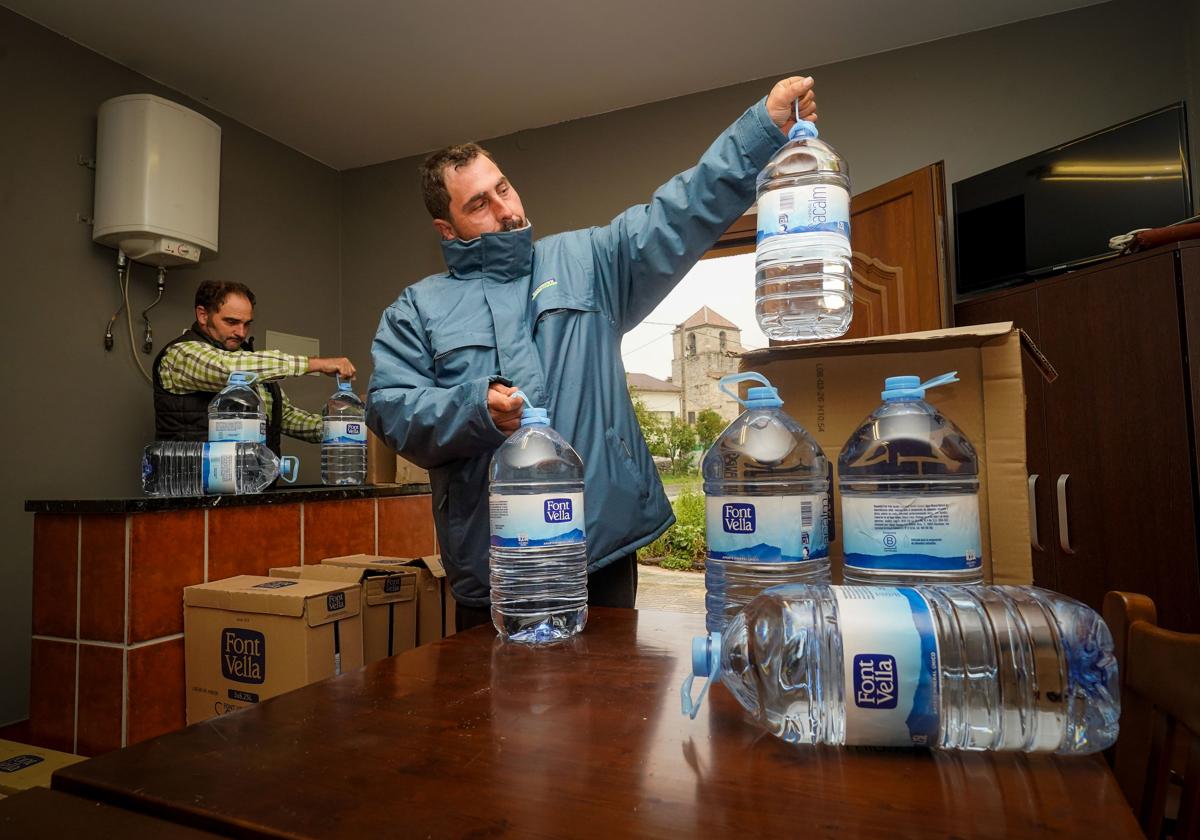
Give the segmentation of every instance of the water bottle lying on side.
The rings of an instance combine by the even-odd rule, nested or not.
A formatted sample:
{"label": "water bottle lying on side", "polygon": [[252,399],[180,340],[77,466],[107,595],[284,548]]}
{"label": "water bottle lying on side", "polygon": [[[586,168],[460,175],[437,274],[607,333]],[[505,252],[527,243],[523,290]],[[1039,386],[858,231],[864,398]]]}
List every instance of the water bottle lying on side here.
{"label": "water bottle lying on side", "polygon": [[207,442],[157,441],[144,448],[141,465],[142,486],[145,493],[152,496],[186,496],[260,493],[279,477],[293,484],[298,476],[298,459],[294,456],[277,457],[265,444],[254,442]]}
{"label": "water bottle lying on side", "polygon": [[525,401],[520,427],[495,451],[489,471],[491,616],[502,639],[535,644],[559,642],[580,632],[587,622],[587,548],[584,508],[584,467],[576,451],[550,425],[546,409],[530,407],[523,393],[517,392]]}
{"label": "water bottle lying on side", "polygon": [[[682,694],[684,713],[694,716],[710,683],[718,678],[761,726],[787,742],[807,744],[897,746],[1083,754],[1104,750],[1116,741],[1120,711],[1118,674],[1110,632],[1099,615],[1085,605],[1057,593],[1031,587],[997,586],[843,587],[794,584],[768,590],[728,623],[723,633],[693,639],[693,675],[685,681]],[[691,699],[691,682],[696,675],[709,678],[697,701]]]}

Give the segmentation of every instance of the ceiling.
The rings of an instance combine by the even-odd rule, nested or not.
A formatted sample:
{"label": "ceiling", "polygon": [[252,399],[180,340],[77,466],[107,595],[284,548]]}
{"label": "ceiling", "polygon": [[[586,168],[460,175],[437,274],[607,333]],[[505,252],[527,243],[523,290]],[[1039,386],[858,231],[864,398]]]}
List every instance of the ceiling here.
{"label": "ceiling", "polygon": [[0,0],[2,5],[86,47],[186,95],[336,169],[352,168],[421,153],[454,142],[487,138],[766,77],[782,76],[826,64],[1089,5],[1100,0],[909,0],[605,0],[511,0],[507,3],[431,0]]}

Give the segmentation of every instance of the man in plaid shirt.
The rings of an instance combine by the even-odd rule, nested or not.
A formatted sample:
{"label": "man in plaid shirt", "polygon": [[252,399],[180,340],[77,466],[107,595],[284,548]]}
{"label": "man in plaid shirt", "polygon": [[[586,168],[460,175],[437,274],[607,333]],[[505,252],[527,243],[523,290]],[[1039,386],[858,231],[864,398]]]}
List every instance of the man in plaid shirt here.
{"label": "man in plaid shirt", "polygon": [[232,371],[255,372],[258,376],[257,389],[263,400],[268,422],[268,445],[279,455],[280,433],[305,441],[319,443],[322,438],[322,415],[295,407],[278,386],[278,379],[314,372],[353,378],[356,370],[348,358],[325,358],[297,356],[273,350],[254,351],[248,332],[253,319],[254,295],[245,284],[206,279],[198,287],[195,299],[196,320],[190,328],[163,348],[154,362],[154,387],[156,440],[207,440],[207,408],[213,394],[224,388]]}

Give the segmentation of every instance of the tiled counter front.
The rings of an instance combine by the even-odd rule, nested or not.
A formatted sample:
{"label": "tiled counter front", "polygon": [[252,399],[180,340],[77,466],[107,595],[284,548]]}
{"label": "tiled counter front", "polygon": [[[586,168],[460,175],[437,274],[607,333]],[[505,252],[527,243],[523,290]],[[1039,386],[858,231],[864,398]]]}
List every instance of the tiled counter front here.
{"label": "tiled counter front", "polygon": [[36,512],[35,517],[30,737],[37,745],[92,756],[184,727],[185,723],[182,589],[187,586],[241,574],[266,574],[271,567],[320,562],[325,557],[357,553],[418,556],[436,552],[430,496],[422,494],[136,512]]}

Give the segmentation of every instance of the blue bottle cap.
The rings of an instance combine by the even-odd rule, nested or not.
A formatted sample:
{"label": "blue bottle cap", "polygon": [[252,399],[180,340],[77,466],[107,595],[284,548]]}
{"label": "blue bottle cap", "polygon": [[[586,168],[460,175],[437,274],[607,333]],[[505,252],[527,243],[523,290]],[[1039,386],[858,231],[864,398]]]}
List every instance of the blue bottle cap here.
{"label": "blue bottle cap", "polygon": [[692,672],[694,676],[709,677],[715,670],[716,663],[715,657],[719,656],[721,635],[718,631],[706,636],[693,637],[692,644]]}
{"label": "blue bottle cap", "polygon": [[549,425],[548,413],[545,408],[527,407],[522,410],[521,421],[521,426],[532,425]]}
{"label": "blue bottle cap", "polygon": [[778,393],[778,389],[772,386],[760,386],[747,388],[747,398],[744,404],[746,408],[773,408],[780,407],[783,403]]}
{"label": "blue bottle cap", "polygon": [[787,137],[789,141],[799,138],[816,138],[820,135],[814,123],[804,120],[798,120],[790,130]]}

